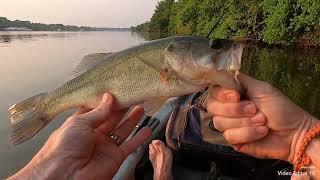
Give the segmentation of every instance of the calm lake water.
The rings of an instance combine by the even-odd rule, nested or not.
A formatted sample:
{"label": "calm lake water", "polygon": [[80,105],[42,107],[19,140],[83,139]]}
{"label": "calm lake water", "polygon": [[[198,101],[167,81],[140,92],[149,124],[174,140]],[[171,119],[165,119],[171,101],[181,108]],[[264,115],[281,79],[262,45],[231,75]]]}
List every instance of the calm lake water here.
{"label": "calm lake water", "polygon": [[104,32],[72,32],[68,33],[58,32],[0,32],[0,114],[0,179],[11,174],[25,165],[32,157],[47,138],[64,120],[71,113],[68,112],[61,115],[54,121],[30,141],[16,147],[10,144],[9,139],[10,126],[7,111],[10,106],[21,100],[42,92],[47,92],[64,83],[75,65],[87,54],[101,52],[114,52],[145,41],[143,37],[131,32],[116,32],[112,31]]}
{"label": "calm lake water", "polygon": [[[100,52],[114,52],[145,41],[145,37],[131,32],[72,32],[68,33],[60,32],[0,32],[0,119],[0,178],[6,177],[21,168],[28,162],[54,130],[61,125],[65,118],[69,116],[71,112],[67,112],[59,116],[42,131],[36,135],[33,139],[19,146],[14,146],[10,144],[9,139],[10,125],[7,111],[10,106],[21,100],[43,92],[49,91],[65,82],[67,76],[84,55]],[[288,49],[266,48],[251,46],[245,49],[242,71],[259,79],[268,81],[280,89],[298,104],[316,116],[320,118],[320,108],[319,104],[320,100],[320,54],[315,50]]]}

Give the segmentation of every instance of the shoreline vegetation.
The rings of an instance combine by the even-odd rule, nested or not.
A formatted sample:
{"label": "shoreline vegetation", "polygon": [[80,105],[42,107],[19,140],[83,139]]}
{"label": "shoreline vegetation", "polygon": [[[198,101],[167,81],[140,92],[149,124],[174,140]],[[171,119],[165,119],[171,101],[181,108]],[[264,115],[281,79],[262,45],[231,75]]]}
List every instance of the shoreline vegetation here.
{"label": "shoreline vegetation", "polygon": [[128,31],[131,29],[129,28],[103,28],[97,27],[79,26],[69,25],[57,24],[53,24],[35,23],[28,21],[15,20],[13,21],[9,20],[5,17],[0,17],[0,31]]}
{"label": "shoreline vegetation", "polygon": [[320,1],[308,0],[248,0],[244,1],[232,0],[161,0],[158,4],[153,15],[150,20],[137,26],[131,27],[131,31],[142,32],[146,32],[171,35],[189,35],[206,36],[210,31],[214,23],[222,16],[220,23],[216,26],[209,38],[219,38],[240,41],[261,43],[269,45],[277,45],[284,46],[296,44],[306,47],[320,47]]}

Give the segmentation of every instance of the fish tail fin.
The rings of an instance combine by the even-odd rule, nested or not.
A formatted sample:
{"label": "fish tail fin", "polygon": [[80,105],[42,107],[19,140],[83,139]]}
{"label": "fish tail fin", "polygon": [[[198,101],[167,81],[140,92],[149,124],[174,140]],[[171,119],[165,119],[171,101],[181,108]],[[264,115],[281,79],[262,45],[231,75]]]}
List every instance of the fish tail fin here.
{"label": "fish tail fin", "polygon": [[9,109],[12,128],[11,135],[11,142],[15,145],[20,144],[31,138],[45,126],[49,123],[51,119],[46,116],[44,112],[45,110],[44,98],[47,96],[47,93],[43,93],[38,95],[37,95],[27,99],[19,103],[14,105]]}

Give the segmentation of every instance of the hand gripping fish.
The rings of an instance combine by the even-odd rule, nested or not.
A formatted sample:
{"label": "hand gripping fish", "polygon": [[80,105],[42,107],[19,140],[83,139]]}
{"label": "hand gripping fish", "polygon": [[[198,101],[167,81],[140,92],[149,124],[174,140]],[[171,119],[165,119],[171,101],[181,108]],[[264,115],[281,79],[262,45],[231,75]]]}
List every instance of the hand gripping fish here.
{"label": "hand gripping fish", "polygon": [[151,114],[155,113],[164,103],[167,99],[196,92],[210,85],[219,85],[226,88],[239,90],[239,86],[235,78],[235,73],[240,69],[243,46],[222,40],[211,40],[203,37],[183,36],[177,36],[151,41],[114,53],[99,53],[86,56],[76,68],[73,78],[61,86],[50,92],[40,94],[32,97],[12,106],[9,110],[12,127],[11,140],[13,144],[19,144],[31,138],[59,114],[69,109],[83,106],[94,108],[99,104],[103,93],[108,92],[114,95],[120,108],[127,108],[134,105],[141,104],[145,107],[146,113]]}

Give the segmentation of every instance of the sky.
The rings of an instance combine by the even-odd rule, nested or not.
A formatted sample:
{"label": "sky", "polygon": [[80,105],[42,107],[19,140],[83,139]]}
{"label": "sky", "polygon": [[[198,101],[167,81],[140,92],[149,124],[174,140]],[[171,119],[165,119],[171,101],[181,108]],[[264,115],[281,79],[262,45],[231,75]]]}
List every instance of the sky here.
{"label": "sky", "polygon": [[11,20],[28,20],[33,22],[46,23],[48,24],[53,23],[83,26],[101,27],[130,27],[144,22],[150,19],[159,0],[1,0],[0,13],[0,17],[6,17]]}

